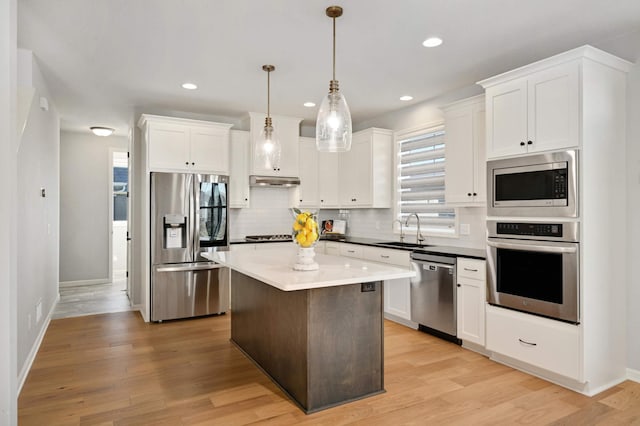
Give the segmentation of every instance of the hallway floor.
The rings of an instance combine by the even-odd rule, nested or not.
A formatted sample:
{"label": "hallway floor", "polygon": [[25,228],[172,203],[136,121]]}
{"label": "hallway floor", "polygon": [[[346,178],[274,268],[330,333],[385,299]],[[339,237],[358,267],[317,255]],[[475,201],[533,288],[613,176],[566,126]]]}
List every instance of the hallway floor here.
{"label": "hallway floor", "polygon": [[118,274],[114,272],[114,279],[112,283],[67,287],[60,287],[60,299],[51,318],[56,319],[89,315],[96,314],[128,311],[132,310],[126,290],[126,278],[123,273]]}

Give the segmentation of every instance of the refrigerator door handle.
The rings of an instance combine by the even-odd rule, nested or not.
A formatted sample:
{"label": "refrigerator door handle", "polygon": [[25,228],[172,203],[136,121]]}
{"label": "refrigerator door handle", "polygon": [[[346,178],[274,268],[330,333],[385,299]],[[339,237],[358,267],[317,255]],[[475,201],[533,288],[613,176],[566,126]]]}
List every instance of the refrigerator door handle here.
{"label": "refrigerator door handle", "polygon": [[193,175],[192,192],[193,196],[192,197],[193,203],[192,212],[192,216],[194,219],[192,234],[193,238],[192,244],[193,256],[193,260],[196,261],[200,258],[200,246],[199,242],[200,238],[200,188],[202,179],[200,174]]}
{"label": "refrigerator door handle", "polygon": [[179,264],[167,266],[159,267],[155,268],[157,272],[176,272],[193,271],[214,269],[218,269],[223,267],[222,265],[214,263],[207,263],[203,264],[192,265]]}

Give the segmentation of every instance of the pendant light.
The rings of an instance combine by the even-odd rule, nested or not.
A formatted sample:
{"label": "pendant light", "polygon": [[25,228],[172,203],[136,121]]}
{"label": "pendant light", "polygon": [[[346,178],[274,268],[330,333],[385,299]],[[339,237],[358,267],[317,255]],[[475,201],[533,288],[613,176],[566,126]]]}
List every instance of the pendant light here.
{"label": "pendant light", "polygon": [[326,9],[326,15],[333,19],[333,78],[330,82],[329,93],[323,100],[318,113],[316,125],[316,146],[318,151],[325,152],[342,152],[350,150],[352,137],[352,125],[350,112],[345,99],[339,91],[338,82],[335,77],[335,49],[336,43],[335,18],[342,16],[343,10],[340,6],[331,6]]}
{"label": "pendant light", "polygon": [[265,124],[260,134],[259,140],[257,145],[258,149],[257,153],[259,164],[261,164],[267,169],[279,170],[280,166],[281,147],[276,130],[273,126],[270,114],[270,73],[275,70],[275,66],[271,65],[263,65],[262,69],[267,72],[267,115],[265,119]]}

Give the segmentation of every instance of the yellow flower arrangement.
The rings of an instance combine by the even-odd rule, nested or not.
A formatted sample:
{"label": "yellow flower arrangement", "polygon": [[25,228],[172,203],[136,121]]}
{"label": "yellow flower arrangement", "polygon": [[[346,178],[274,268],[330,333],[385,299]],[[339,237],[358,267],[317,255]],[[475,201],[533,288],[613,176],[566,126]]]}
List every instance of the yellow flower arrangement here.
{"label": "yellow flower arrangement", "polygon": [[293,234],[294,240],[300,247],[307,248],[312,246],[317,240],[319,236],[318,233],[318,226],[315,214],[311,213],[307,211],[303,212],[297,209],[294,209],[295,219],[293,223]]}

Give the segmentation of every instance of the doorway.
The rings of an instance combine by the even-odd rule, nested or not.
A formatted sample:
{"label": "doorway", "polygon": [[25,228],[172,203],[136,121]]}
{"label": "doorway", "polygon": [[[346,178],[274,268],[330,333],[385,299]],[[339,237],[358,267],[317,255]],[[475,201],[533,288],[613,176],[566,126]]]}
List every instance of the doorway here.
{"label": "doorway", "polygon": [[114,290],[118,290],[127,291],[127,256],[128,246],[127,242],[128,222],[129,169],[127,152],[121,151],[112,151],[112,228],[111,261],[112,281]]}

